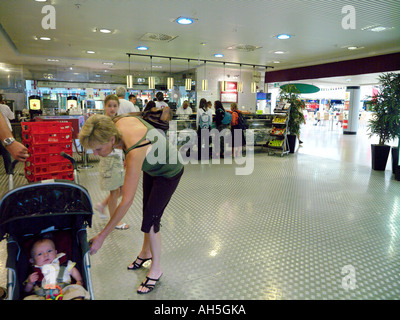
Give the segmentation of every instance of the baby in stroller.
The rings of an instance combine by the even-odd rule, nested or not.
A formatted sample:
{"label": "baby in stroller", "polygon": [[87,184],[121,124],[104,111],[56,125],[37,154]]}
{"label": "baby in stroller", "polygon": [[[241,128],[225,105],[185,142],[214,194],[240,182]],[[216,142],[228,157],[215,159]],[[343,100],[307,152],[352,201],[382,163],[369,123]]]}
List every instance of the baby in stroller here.
{"label": "baby in stroller", "polygon": [[[29,293],[34,292],[34,294],[26,297],[25,300],[62,299],[66,300],[89,299],[89,294],[83,287],[83,282],[82,277],[74,262],[67,260],[66,253],[58,253],[54,243],[49,237],[44,237],[35,242],[32,247],[30,261],[33,265],[34,272],[30,274],[28,278],[24,283],[24,292]],[[71,278],[75,280],[76,284],[71,284]]]}

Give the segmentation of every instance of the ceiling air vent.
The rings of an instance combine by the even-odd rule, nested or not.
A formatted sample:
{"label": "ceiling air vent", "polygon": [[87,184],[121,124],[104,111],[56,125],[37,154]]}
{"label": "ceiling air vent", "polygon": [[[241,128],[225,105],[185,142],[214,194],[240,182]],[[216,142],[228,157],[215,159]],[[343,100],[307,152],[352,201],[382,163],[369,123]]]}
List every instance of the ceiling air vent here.
{"label": "ceiling air vent", "polygon": [[168,42],[169,42],[178,37],[164,34],[154,33],[145,33],[140,39],[140,40],[149,41]]}
{"label": "ceiling air vent", "polygon": [[257,49],[262,48],[259,46],[249,45],[243,44],[239,44],[237,45],[233,45],[227,48],[228,49],[232,50],[236,50],[246,52],[251,52],[256,50]]}

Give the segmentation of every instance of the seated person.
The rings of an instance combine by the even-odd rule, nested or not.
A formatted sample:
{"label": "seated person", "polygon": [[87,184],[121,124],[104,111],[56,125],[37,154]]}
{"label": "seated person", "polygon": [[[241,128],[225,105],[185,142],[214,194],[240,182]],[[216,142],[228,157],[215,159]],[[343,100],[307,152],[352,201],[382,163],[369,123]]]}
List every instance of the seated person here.
{"label": "seated person", "polygon": [[[34,294],[25,298],[31,300],[42,300],[48,298],[55,299],[60,293],[63,300],[82,299],[89,299],[89,295],[86,290],[82,287],[83,284],[81,274],[75,266],[75,263],[66,259],[66,255],[62,253],[57,254],[54,242],[49,239],[45,238],[37,241],[33,244],[31,251],[31,258],[29,261],[32,263],[34,271],[24,283],[24,290],[27,294],[33,292]],[[76,281],[76,285],[71,285],[71,277]]]}

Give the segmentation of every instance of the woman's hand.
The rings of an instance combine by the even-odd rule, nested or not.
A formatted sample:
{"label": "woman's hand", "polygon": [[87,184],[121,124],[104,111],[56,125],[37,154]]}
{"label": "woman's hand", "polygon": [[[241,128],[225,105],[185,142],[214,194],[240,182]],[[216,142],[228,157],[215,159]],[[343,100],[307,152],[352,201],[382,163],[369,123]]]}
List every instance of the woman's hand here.
{"label": "woman's hand", "polygon": [[97,235],[89,241],[89,245],[90,247],[89,251],[90,255],[92,255],[96,254],[99,249],[101,248],[104,241],[104,239],[101,234],[100,232],[98,235]]}

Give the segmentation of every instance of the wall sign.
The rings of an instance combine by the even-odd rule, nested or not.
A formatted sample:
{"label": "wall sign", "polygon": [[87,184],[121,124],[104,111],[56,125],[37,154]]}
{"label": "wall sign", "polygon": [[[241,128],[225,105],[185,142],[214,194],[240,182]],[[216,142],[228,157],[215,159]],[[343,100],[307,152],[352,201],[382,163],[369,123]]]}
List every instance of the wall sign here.
{"label": "wall sign", "polygon": [[[238,101],[238,95],[237,86],[237,82],[227,81],[226,90],[220,92],[220,99],[222,103],[237,103]],[[220,89],[221,87],[221,82],[220,84]]]}

